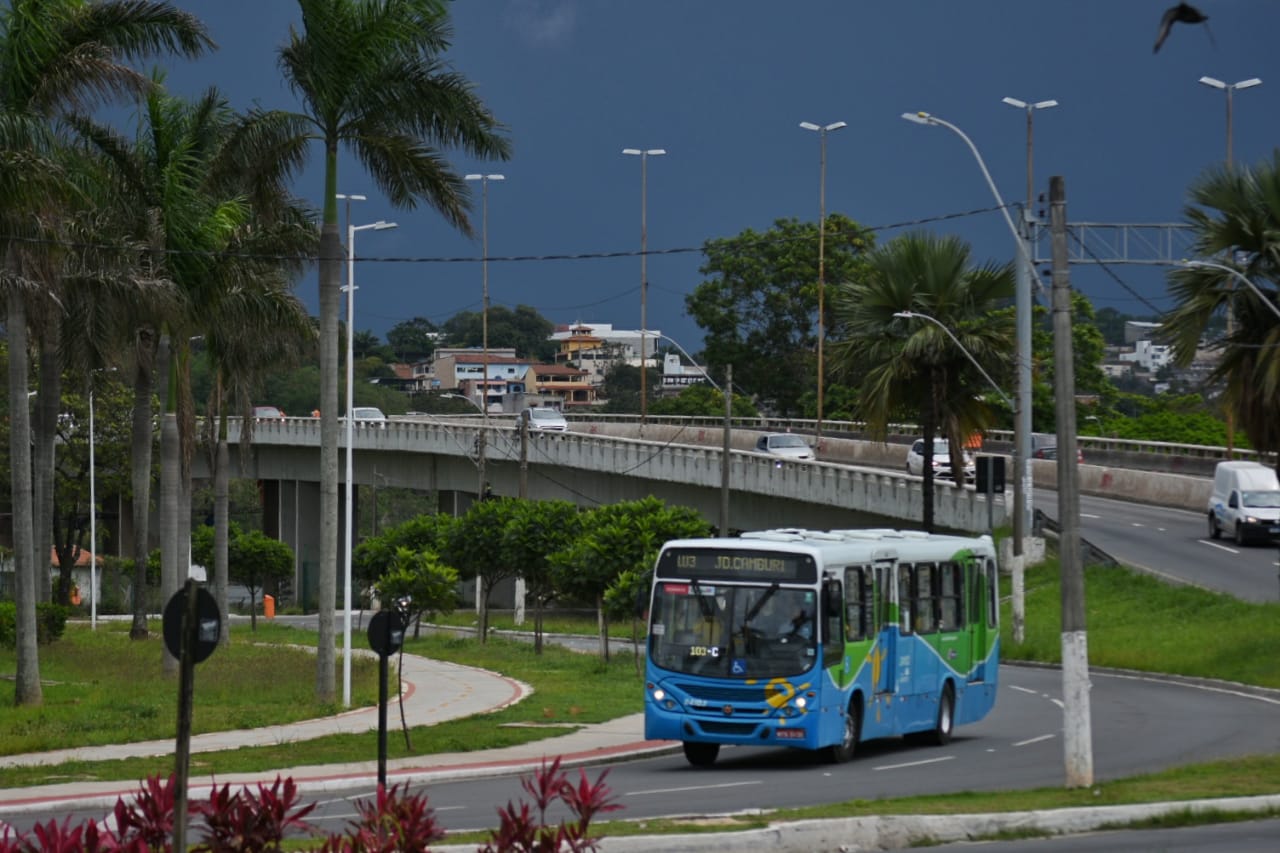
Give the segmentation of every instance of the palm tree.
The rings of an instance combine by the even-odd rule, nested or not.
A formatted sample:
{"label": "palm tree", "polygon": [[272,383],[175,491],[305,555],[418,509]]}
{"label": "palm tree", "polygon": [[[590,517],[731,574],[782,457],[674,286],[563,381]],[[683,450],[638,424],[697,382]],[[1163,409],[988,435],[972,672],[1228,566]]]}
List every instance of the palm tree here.
{"label": "palm tree", "polygon": [[[82,117],[72,123],[83,138],[113,164],[137,239],[150,247],[148,262],[173,280],[182,298],[175,310],[155,311],[130,327],[153,349],[136,359],[134,446],[135,524],[149,487],[149,451],[151,430],[152,366],[158,363],[166,379],[161,385],[165,412],[161,422],[161,502],[162,597],[166,600],[181,586],[186,551],[183,518],[189,518],[190,460],[195,445],[194,408],[190,386],[191,340],[232,319],[223,304],[230,292],[256,280],[273,285],[287,277],[286,269],[300,274],[304,258],[314,249],[315,228],[307,213],[291,201],[284,184],[299,163],[298,126],[284,113],[256,111],[238,117],[214,88],[191,102],[165,94],[159,72],[141,105],[143,125],[133,143],[104,126]],[[146,536],[139,534],[135,548],[136,565],[145,566]],[[145,618],[140,596],[134,595],[135,626]]]}
{"label": "palm tree", "polygon": [[[54,120],[65,111],[98,102],[103,96],[145,88],[146,80],[122,63],[126,59],[172,52],[194,57],[212,45],[198,19],[168,3],[143,0],[12,0],[0,18],[0,171],[24,171],[42,182],[53,176],[45,157]],[[30,470],[30,423],[24,407],[17,406],[11,419],[13,517],[19,642],[15,700],[18,704],[38,704],[42,701],[35,641],[35,581],[33,516]],[[10,399],[27,399],[27,319],[23,288],[8,287],[6,329],[10,341]],[[19,191],[0,194],[0,218],[6,235],[23,234],[31,214],[43,206],[45,198],[21,185],[14,174],[0,175],[0,186]],[[22,251],[7,239],[0,246],[9,281],[23,281]]]}
{"label": "palm tree", "polygon": [[465,81],[438,58],[449,47],[451,32],[440,0],[299,0],[303,22],[280,52],[280,67],[304,105],[299,117],[311,126],[311,137],[323,144],[325,178],[319,260],[319,355],[321,382],[321,503],[318,596],[319,627],[316,693],[322,701],[332,701],[335,691],[335,646],[334,613],[336,600],[338,488],[338,331],[339,279],[344,256],[338,228],[338,148],[350,149],[396,208],[412,209],[423,201],[438,210],[449,223],[469,233],[466,184],[444,159],[441,148],[459,148],[481,159],[507,159],[510,150],[497,122]]}
{"label": "palm tree", "polygon": [[[1170,274],[1171,291],[1177,304],[1163,319],[1162,332],[1170,342],[1177,365],[1190,365],[1212,320],[1229,311],[1233,321],[1230,333],[1217,343],[1223,356],[1208,378],[1209,383],[1225,382],[1224,402],[1257,451],[1280,452],[1280,327],[1270,306],[1226,270],[1208,266],[1180,269]],[[1263,290],[1266,300],[1280,305],[1280,171],[1280,150],[1270,160],[1255,167],[1213,169],[1193,184],[1185,217],[1196,233],[1191,248],[1200,258],[1232,258],[1231,266]]]}
{"label": "palm tree", "polygon": [[[979,396],[989,389],[965,351],[997,377],[1011,373],[1011,314],[996,309],[1015,292],[1011,265],[972,267],[970,247],[957,238],[916,233],[905,235],[873,251],[868,257],[869,274],[864,280],[839,284],[833,291],[832,304],[836,325],[832,354],[833,373],[859,382],[860,407],[871,434],[883,440],[893,416],[915,411],[924,437],[923,527],[932,532],[934,524],[933,440],[939,432],[947,437],[953,461],[963,458],[963,437],[992,424],[996,411]],[[930,321],[894,316],[902,312],[915,312],[935,319],[943,328]],[[960,341],[958,348],[948,331]]]}

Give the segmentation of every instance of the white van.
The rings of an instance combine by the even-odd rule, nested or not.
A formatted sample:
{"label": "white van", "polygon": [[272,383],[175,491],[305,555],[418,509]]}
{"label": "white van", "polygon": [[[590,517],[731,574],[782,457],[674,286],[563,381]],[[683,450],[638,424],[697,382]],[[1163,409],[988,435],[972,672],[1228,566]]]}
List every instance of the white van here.
{"label": "white van", "polygon": [[1280,538],[1280,481],[1275,470],[1257,462],[1235,461],[1223,461],[1216,466],[1212,492],[1208,504],[1208,526],[1210,538],[1216,539],[1224,534],[1230,534],[1239,546],[1252,539],[1271,541]]}

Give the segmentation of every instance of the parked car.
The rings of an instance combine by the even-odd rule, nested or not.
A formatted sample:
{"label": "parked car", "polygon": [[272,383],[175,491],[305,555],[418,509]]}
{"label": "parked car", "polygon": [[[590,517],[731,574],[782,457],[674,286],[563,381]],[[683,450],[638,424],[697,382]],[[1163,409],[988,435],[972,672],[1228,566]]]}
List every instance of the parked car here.
{"label": "parked car", "polygon": [[556,409],[545,406],[524,408],[520,414],[520,420],[517,425],[526,424],[529,431],[567,432],[569,428],[566,420],[562,413]]}
{"label": "parked car", "polygon": [[1280,539],[1280,482],[1274,469],[1259,463],[1250,461],[1224,461],[1217,464],[1211,494],[1208,501],[1208,530],[1210,538],[1217,539],[1224,534],[1230,534],[1238,546],[1252,540],[1268,542]]}
{"label": "parked car", "polygon": [[756,442],[755,450],[777,457],[800,460],[813,460],[815,456],[813,449],[802,436],[789,433],[772,433],[759,436]]}
{"label": "parked car", "polygon": [[[948,441],[944,438],[936,438],[934,442],[932,464],[935,476],[954,479]],[[906,469],[909,474],[922,475],[924,468],[924,457],[925,443],[923,439],[916,439],[907,454]],[[971,454],[966,451],[963,455],[962,469],[964,477],[970,480],[974,478],[976,471],[975,461]]]}
{"label": "parked car", "polygon": [[259,422],[273,420],[285,420],[285,413],[277,407],[273,406],[255,406],[252,411],[252,415],[255,420]]}

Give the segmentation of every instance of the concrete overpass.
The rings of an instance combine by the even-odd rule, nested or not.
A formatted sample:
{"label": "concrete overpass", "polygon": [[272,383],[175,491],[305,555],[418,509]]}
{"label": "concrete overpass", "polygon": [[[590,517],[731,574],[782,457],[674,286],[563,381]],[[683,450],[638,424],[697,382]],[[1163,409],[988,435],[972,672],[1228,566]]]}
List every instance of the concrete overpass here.
{"label": "concrete overpass", "polygon": [[[509,419],[492,417],[487,428],[485,477],[497,495],[518,495],[523,464],[530,499],[565,499],[586,508],[653,495],[669,503],[692,506],[713,524],[720,519],[723,425],[713,419],[650,419],[642,430],[636,418],[599,418],[571,423],[571,433],[531,433],[523,460],[518,433]],[[924,514],[921,480],[903,472],[907,444],[866,441],[852,430],[826,427],[817,462],[782,462],[752,450],[757,432],[779,425],[754,421],[736,424],[732,432],[728,482],[730,527],[740,529],[797,526],[815,528],[917,526]],[[405,417],[384,423],[362,422],[354,432],[354,479],[357,484],[435,491],[440,497],[442,512],[463,513],[481,490],[475,454],[482,423],[478,417]],[[231,424],[232,476],[261,480],[267,502],[264,520],[267,532],[289,543],[298,555],[300,598],[307,601],[313,580],[307,566],[318,565],[319,463],[319,421],[309,417],[255,423],[252,447],[239,446],[240,423]],[[1204,477],[1103,464],[1081,466],[1083,492],[1200,510],[1207,498],[1209,481]],[[989,508],[984,496],[939,480],[935,483],[935,520],[938,527],[975,533],[1006,522],[1005,501],[998,495]],[[1032,470],[1037,487],[1055,487],[1056,462],[1035,460]],[[1102,461],[1144,451],[1086,446],[1087,460]],[[205,459],[199,454],[193,464],[194,477],[208,477]],[[998,434],[988,445],[997,452],[1005,449]],[[1199,464],[1210,470],[1215,461],[1207,456]]]}

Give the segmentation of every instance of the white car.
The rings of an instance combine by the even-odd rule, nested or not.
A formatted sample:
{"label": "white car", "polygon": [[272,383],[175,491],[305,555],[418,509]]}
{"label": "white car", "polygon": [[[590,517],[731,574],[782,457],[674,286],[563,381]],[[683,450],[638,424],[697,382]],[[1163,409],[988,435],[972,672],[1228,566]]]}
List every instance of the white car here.
{"label": "white car", "polygon": [[[934,442],[932,464],[935,477],[943,477],[953,479],[952,468],[948,441],[944,438],[936,438]],[[922,475],[924,468],[924,456],[925,444],[923,439],[917,439],[912,445],[907,455],[906,466],[907,472],[914,475]],[[977,472],[973,456],[966,452],[963,461],[963,472],[966,479],[972,480]]]}
{"label": "white car", "polygon": [[788,433],[775,433],[758,436],[755,449],[759,452],[782,458],[811,461],[815,458],[813,449],[802,436]]}
{"label": "white car", "polygon": [[562,413],[556,409],[549,407],[539,406],[524,409],[520,414],[520,422],[516,425],[525,424],[530,431],[568,432],[568,424]]}
{"label": "white car", "polygon": [[353,422],[368,422],[369,426],[385,427],[387,419],[386,415],[382,411],[376,407],[364,407],[358,406],[352,408],[352,416]]}

